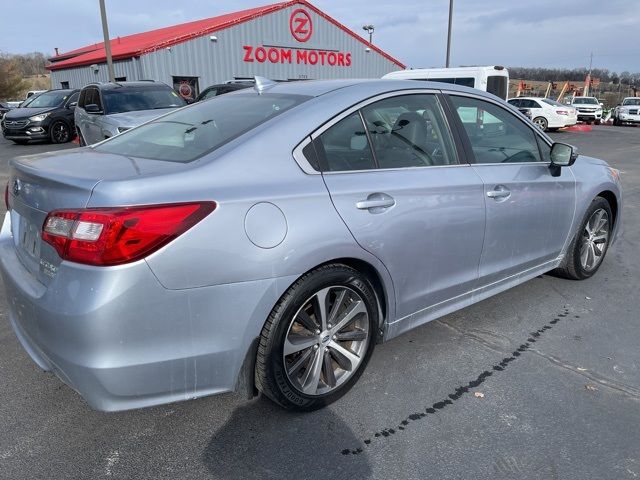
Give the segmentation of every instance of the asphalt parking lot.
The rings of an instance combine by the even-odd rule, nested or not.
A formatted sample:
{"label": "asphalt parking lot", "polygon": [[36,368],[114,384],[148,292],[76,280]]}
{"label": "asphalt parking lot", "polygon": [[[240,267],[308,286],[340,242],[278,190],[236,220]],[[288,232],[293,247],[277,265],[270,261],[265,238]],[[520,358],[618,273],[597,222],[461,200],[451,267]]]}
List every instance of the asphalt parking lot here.
{"label": "asphalt parking lot", "polygon": [[[143,410],[109,414],[91,411],[79,396],[51,374],[40,371],[17,342],[9,324],[3,288],[0,299],[0,479],[166,478],[171,479],[321,478],[380,479],[640,479],[640,314],[640,128],[597,126],[590,132],[552,133],[554,139],[577,145],[582,153],[603,158],[621,171],[625,189],[624,234],[612,248],[596,277],[579,283],[546,275],[422,327],[378,347],[365,373],[348,395],[326,409],[309,414],[288,414],[261,397],[248,402],[231,394]],[[8,160],[14,156],[70,147],[45,144],[18,146],[1,139],[0,144],[0,182],[6,182]]]}

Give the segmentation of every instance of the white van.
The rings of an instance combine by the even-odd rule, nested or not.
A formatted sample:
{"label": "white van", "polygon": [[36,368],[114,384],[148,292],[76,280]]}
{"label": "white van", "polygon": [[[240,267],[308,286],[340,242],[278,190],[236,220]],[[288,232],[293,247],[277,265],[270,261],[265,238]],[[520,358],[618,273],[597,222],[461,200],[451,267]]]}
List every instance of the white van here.
{"label": "white van", "polygon": [[509,77],[508,70],[501,66],[477,66],[473,67],[442,68],[422,69],[415,69],[390,72],[382,77],[386,79],[407,79],[427,81],[434,81],[466,86],[474,88],[491,93],[505,100],[508,98]]}

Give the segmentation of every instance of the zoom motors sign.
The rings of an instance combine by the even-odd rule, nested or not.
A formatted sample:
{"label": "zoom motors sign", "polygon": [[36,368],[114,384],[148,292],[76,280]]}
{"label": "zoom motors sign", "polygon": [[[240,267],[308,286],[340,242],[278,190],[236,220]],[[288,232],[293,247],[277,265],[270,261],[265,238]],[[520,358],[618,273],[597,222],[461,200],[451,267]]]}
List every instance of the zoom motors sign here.
{"label": "zoom motors sign", "polygon": [[[272,45],[263,45],[257,46],[243,45],[244,52],[243,61],[249,63],[253,62],[262,63],[283,64],[318,65],[336,67],[350,67],[352,63],[351,53],[337,50],[307,48],[302,46],[293,47]],[[289,28],[291,36],[299,43],[306,43],[311,39],[314,29],[312,18],[308,11],[304,9],[296,9],[291,14],[289,20]]]}

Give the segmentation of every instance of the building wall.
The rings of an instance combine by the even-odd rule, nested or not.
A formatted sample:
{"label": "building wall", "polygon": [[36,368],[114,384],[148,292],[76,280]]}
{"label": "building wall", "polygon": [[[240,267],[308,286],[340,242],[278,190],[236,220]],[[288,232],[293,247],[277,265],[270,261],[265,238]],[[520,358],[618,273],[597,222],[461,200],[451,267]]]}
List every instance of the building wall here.
{"label": "building wall", "polygon": [[[366,52],[366,45],[313,11],[297,4],[290,7],[214,33],[218,41],[210,41],[210,35],[195,38],[186,42],[143,55],[138,59],[115,62],[117,77],[126,76],[127,80],[154,79],[173,85],[173,76],[184,77],[197,77],[200,91],[210,85],[238,78],[251,78],[257,75],[277,80],[349,78],[377,78],[401,67],[374,50]],[[94,73],[88,66],[52,72],[52,86],[59,88],[61,81],[68,80],[71,87],[80,87],[87,83],[108,80],[106,64],[100,64],[98,73]],[[291,33],[290,20],[292,13],[301,8],[308,12],[312,22],[312,34],[306,42],[297,41]],[[345,65],[328,65],[325,58],[325,64],[297,63],[297,53],[315,51],[332,51],[335,55],[342,54]],[[279,58],[277,63],[257,61],[261,53],[255,50],[263,46],[267,52],[271,47],[277,51]],[[350,54],[350,66],[346,65],[344,55]],[[244,61],[247,55],[255,61]],[[287,57],[287,52],[291,52],[291,63]],[[250,53],[243,46],[253,47]]]}
{"label": "building wall", "polygon": [[[65,81],[69,82],[69,88],[80,88],[87,84],[95,82],[109,82],[108,72],[106,63],[97,64],[97,73],[90,65],[51,71],[51,88],[61,88],[61,82]],[[124,60],[114,61],[114,69],[115,77],[126,77],[127,80],[137,80],[145,78],[141,75],[139,59],[135,58]]]}

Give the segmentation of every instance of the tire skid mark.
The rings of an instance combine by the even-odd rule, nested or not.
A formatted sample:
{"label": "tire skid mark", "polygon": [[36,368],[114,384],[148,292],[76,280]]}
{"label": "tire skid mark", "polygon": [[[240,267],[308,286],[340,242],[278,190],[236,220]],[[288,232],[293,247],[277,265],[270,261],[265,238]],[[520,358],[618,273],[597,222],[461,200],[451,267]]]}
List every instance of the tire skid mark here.
{"label": "tire skid mark", "polygon": [[[402,432],[407,429],[411,422],[421,421],[430,415],[436,414],[441,410],[450,405],[482,384],[487,379],[496,373],[504,371],[511,363],[515,361],[523,354],[529,351],[533,344],[539,340],[544,334],[550,330],[564,318],[569,316],[570,312],[568,308],[564,307],[562,311],[558,314],[550,321],[538,329],[529,333],[525,343],[520,344],[509,356],[503,358],[500,362],[488,369],[481,372],[476,378],[471,380],[467,383],[458,387],[444,399],[433,403],[422,411],[414,412],[398,423],[396,427],[386,428],[375,433],[370,437],[363,440],[363,446],[354,449],[346,448],[341,451],[342,456],[357,455],[364,452],[365,448],[380,440]],[[574,320],[581,317],[578,315],[573,315]]]}

